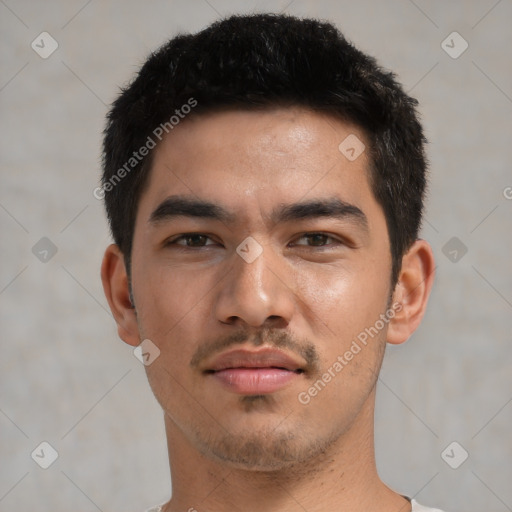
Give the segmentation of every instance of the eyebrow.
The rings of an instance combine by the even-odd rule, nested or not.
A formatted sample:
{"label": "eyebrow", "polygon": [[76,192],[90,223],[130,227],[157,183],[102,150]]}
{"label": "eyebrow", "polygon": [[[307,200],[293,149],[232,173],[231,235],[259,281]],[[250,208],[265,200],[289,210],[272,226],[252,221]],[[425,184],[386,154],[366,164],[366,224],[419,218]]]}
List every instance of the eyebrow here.
{"label": "eyebrow", "polygon": [[185,196],[170,196],[163,201],[152,213],[149,219],[150,224],[158,224],[176,217],[187,217],[206,218],[223,222],[228,224],[233,223],[236,216],[220,206],[205,200],[196,199]]}
{"label": "eyebrow", "polygon": [[324,218],[335,218],[341,220],[347,220],[354,222],[366,231],[368,231],[368,221],[367,217],[361,209],[338,198],[329,198],[297,203],[287,205],[283,205],[272,213],[271,218],[275,223],[295,221],[306,219]]}
{"label": "eyebrow", "polygon": [[[290,204],[282,204],[273,210],[270,216],[271,221],[275,224],[279,223],[318,218],[334,218],[353,222],[366,231],[368,231],[368,218],[361,209],[336,197],[323,199],[316,199]],[[226,224],[233,224],[237,216],[219,205],[205,200],[182,196],[169,196],[150,215],[149,222],[154,225],[180,217],[187,217],[202,218],[220,221]]]}

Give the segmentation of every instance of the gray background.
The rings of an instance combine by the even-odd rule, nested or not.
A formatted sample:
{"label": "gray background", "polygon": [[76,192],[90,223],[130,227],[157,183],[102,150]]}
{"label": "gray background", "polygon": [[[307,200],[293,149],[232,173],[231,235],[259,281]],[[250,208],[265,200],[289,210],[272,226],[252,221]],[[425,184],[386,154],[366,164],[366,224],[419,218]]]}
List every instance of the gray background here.
{"label": "gray background", "polygon": [[[437,277],[425,320],[407,344],[388,348],[379,386],[376,427],[378,465],[381,476],[392,488],[450,512],[500,512],[512,510],[512,385],[512,274],[511,270],[512,228],[511,116],[512,112],[512,0],[452,1],[246,1],[219,0],[139,1],[30,1],[0,0],[1,36],[1,169],[0,214],[2,257],[0,268],[1,338],[0,377],[0,511],[138,511],[168,499],[169,477],[162,414],[146,382],[144,368],[119,339],[100,286],[99,269],[103,250],[110,241],[102,206],[91,193],[98,183],[101,133],[107,106],[151,51],[179,31],[196,31],[228,13],[271,10],[330,19],[362,49],[377,57],[383,65],[397,72],[406,89],[421,101],[421,111],[430,145],[431,181],[423,236],[432,244],[437,261]],[[59,458],[45,471],[32,460],[31,453],[44,440],[58,450]],[[49,32],[60,46],[48,59],[41,58],[30,46],[43,30]],[[452,469],[440,455],[454,440],[470,454],[458,469]],[[444,39],[456,30],[470,45],[457,59],[447,54],[461,49],[462,40]],[[44,242],[32,249],[45,236],[58,248],[56,255],[44,254]],[[462,448],[447,451],[452,465],[461,460]]]}

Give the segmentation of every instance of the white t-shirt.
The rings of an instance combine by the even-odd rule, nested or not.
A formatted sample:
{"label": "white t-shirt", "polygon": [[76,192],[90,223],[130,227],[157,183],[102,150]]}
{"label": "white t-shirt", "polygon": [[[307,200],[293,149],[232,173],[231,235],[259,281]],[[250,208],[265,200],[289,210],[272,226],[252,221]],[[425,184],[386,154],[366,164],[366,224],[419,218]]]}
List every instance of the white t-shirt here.
{"label": "white t-shirt", "polygon": [[[412,512],[443,512],[442,510],[435,508],[431,508],[423,506],[413,499],[409,501],[411,501],[412,508]],[[162,512],[162,505],[160,505],[147,510],[146,512]],[[405,498],[408,499],[410,498]]]}
{"label": "white t-shirt", "polygon": [[411,502],[412,506],[412,512],[443,512],[442,510],[435,508],[426,507],[420,504],[412,498]]}

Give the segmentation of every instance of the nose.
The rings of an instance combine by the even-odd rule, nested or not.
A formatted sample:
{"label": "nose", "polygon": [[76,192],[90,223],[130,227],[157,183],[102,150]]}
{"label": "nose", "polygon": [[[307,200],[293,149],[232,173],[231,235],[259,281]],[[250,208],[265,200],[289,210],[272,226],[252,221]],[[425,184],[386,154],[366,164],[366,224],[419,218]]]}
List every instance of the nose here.
{"label": "nose", "polygon": [[258,257],[249,263],[237,253],[233,255],[234,265],[222,281],[214,308],[217,319],[222,323],[241,326],[260,327],[270,323],[273,327],[286,327],[290,322],[294,312],[296,302],[292,283],[290,283],[290,272],[286,267],[286,263],[279,260],[279,255],[274,254],[270,247],[266,246]]}

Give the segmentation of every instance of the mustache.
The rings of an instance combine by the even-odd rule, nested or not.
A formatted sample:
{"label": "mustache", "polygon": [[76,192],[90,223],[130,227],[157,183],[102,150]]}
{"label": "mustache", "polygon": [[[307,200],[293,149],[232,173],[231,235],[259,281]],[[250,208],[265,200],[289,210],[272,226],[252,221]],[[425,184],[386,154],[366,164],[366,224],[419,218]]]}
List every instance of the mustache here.
{"label": "mustache", "polygon": [[250,346],[257,347],[264,345],[278,349],[286,349],[302,357],[306,362],[306,367],[303,369],[308,373],[313,374],[319,372],[319,355],[313,343],[306,339],[300,340],[286,331],[280,329],[270,328],[264,328],[252,333],[248,330],[244,330],[203,343],[199,346],[191,358],[190,365],[193,368],[198,368],[202,361],[224,351],[226,349],[249,342]]}

